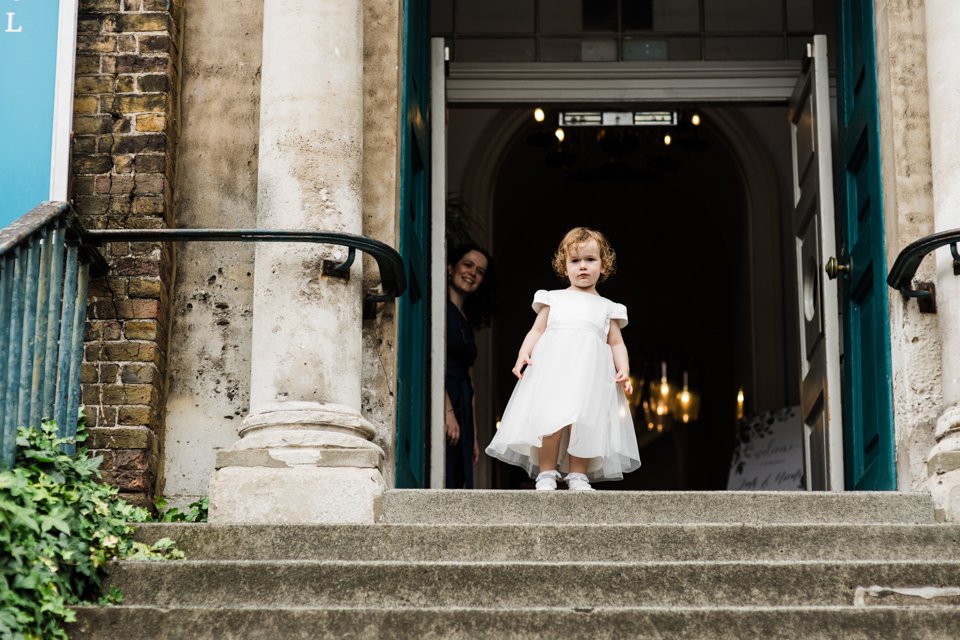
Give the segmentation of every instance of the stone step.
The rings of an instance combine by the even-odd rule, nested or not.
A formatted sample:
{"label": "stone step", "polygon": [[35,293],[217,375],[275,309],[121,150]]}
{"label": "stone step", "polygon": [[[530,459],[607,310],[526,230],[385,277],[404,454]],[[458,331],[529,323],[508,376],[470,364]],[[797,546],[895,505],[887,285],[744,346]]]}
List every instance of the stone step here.
{"label": "stone step", "polygon": [[848,524],[790,524],[782,525],[720,524],[566,525],[252,525],[152,524],[139,526],[137,539],[150,543],[165,537],[174,539],[190,560],[337,560],[400,561],[585,561],[848,560],[960,560],[960,525]]}
{"label": "stone step", "polygon": [[106,585],[120,588],[127,604],[166,607],[198,606],[219,607],[476,607],[787,606],[839,606],[852,604],[857,586],[881,585],[895,588],[960,586],[960,561],[856,562],[820,561],[806,562],[568,562],[434,562],[201,561],[127,562],[114,565]]}
{"label": "stone step", "polygon": [[643,523],[894,523],[915,524],[934,523],[934,508],[929,494],[886,492],[652,492],[602,491],[587,493],[563,492],[464,490],[388,490],[383,497],[383,522],[423,524],[608,524]]}
{"label": "stone step", "polygon": [[242,609],[219,609],[120,606],[77,608],[78,620],[68,631],[72,640],[114,640],[125,637],[141,640],[251,640],[285,638],[415,638],[419,640],[477,638],[583,637],[600,640],[629,638],[738,640],[745,638],[772,638],[814,640],[866,640],[883,639],[938,640],[957,637],[960,607],[929,608],[893,607],[827,607],[659,608],[655,607],[582,609],[562,608],[512,609],[303,608],[299,609],[256,608]]}

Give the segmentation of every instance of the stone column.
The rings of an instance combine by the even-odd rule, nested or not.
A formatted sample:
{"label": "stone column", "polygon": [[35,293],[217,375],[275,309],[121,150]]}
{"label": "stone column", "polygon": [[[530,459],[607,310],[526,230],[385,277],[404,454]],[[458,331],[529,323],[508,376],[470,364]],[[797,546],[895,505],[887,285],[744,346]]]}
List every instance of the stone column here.
{"label": "stone column", "polygon": [[[250,414],[241,422],[239,442],[219,453],[211,490],[211,522],[374,522],[384,485],[379,466],[384,452],[371,441],[375,430],[360,414],[361,368],[361,260],[356,259],[348,280],[322,276],[322,260],[340,261],[347,256],[345,248],[304,244],[262,243],[257,246],[254,289]],[[361,233],[362,130],[363,114],[362,17],[360,0],[265,0],[261,94],[257,222],[259,228],[305,229]]]}
{"label": "stone column", "polygon": [[[942,231],[960,228],[960,158],[956,150],[956,133],[960,125],[960,74],[956,68],[960,57],[960,4],[955,0],[926,0],[927,58],[935,231]],[[935,429],[936,443],[929,458],[928,467],[931,474],[931,490],[937,507],[948,520],[960,521],[960,276],[954,275],[952,257],[948,249],[939,249],[936,254],[938,316],[941,336],[942,364],[943,408]]]}

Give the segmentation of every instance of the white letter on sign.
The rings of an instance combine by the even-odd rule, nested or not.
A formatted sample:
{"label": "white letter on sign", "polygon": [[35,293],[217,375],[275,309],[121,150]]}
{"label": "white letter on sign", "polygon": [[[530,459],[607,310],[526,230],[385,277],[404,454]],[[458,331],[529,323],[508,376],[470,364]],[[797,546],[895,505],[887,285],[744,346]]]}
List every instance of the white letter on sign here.
{"label": "white letter on sign", "polygon": [[15,12],[7,12],[7,17],[8,19],[7,24],[6,33],[18,33],[22,32],[22,26],[14,28],[14,22]]}

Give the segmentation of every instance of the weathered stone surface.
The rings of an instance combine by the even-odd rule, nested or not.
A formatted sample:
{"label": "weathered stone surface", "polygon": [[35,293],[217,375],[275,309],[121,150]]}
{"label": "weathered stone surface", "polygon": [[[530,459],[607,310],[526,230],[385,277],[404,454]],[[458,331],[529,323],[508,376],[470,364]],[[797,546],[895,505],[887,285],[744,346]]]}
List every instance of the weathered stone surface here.
{"label": "weathered stone surface", "polygon": [[271,562],[190,561],[170,562],[124,562],[113,568],[107,584],[122,589],[127,604],[221,607],[261,606],[286,607],[460,607],[467,603],[474,608],[545,607],[573,608],[659,606],[695,607],[724,606],[852,606],[856,585],[960,585],[960,561],[852,562],[841,561],[675,562],[406,562],[329,561]]}
{"label": "weathered stone surface", "polygon": [[373,523],[379,518],[381,510],[381,497],[384,489],[381,474],[376,468],[318,467],[313,466],[278,468],[233,466],[217,470],[210,485],[210,521],[217,523]]}
{"label": "weathered stone surface", "polygon": [[[715,524],[716,514],[677,492],[680,524],[596,525],[597,513],[588,506],[592,501],[609,510],[643,503],[648,494],[634,493],[631,503],[607,504],[601,493],[571,496],[564,505],[570,521],[559,524],[531,524],[542,516],[534,511],[510,524],[476,524],[462,518],[448,525],[409,524],[266,525],[156,524],[142,526],[136,535],[145,543],[171,536],[188,555],[187,562],[124,562],[113,567],[110,583],[126,592],[125,605],[112,608],[82,608],[71,638],[125,637],[141,625],[157,638],[206,637],[202,621],[220,637],[390,637],[556,637],[745,638],[952,638],[960,605],[912,600],[909,607],[862,601],[872,585],[893,585],[879,590],[905,594],[947,592],[960,580],[960,525],[863,524],[863,494],[837,494],[832,498],[852,508],[834,510],[840,524],[807,523],[808,509],[781,512],[786,524]],[[918,498],[887,493],[881,512],[912,512]],[[735,493],[723,507],[738,515],[757,508],[753,494]],[[535,492],[493,492],[508,512],[514,499]]]}
{"label": "weathered stone surface", "polygon": [[903,494],[891,492],[838,493],[816,492],[641,492],[599,491],[588,496],[566,491],[544,494],[531,491],[484,491],[394,490],[385,495],[384,520],[395,523],[573,523],[585,521],[596,523],[670,523],[685,522],[770,523],[795,522],[932,523],[935,519],[930,494]]}
{"label": "weathered stone surface", "polygon": [[907,607],[876,607],[853,609],[846,607],[799,608],[763,607],[709,607],[699,608],[659,607],[613,608],[503,608],[495,610],[426,608],[422,609],[374,608],[279,609],[273,608],[211,609],[119,606],[108,608],[78,608],[78,623],[71,628],[71,638],[91,640],[135,637],[150,640],[189,638],[216,640],[226,637],[266,640],[282,636],[302,638],[416,638],[427,639],[474,638],[587,637],[602,640],[619,640],[623,638],[740,640],[744,638],[775,638],[813,640],[869,640],[880,637],[893,639],[934,640],[950,637],[955,629],[957,609],[926,610]]}
{"label": "weathered stone surface", "polygon": [[864,560],[960,560],[960,525],[917,525],[801,524],[757,525],[692,523],[680,524],[608,525],[576,524],[554,525],[441,525],[387,524],[374,527],[363,525],[275,525],[151,524],[138,526],[137,538],[150,544],[164,537],[173,539],[190,560],[349,560],[357,558],[360,549],[366,561],[437,561],[460,562],[506,561],[603,561],[689,561],[706,562],[727,561]]}

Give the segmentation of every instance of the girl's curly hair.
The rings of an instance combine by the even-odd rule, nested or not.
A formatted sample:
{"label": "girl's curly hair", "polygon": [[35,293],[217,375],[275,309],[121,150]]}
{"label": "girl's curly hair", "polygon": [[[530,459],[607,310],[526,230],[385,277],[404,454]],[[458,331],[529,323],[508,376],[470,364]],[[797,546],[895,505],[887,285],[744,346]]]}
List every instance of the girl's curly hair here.
{"label": "girl's curly hair", "polygon": [[454,267],[469,251],[477,251],[486,257],[488,264],[481,283],[476,292],[466,298],[463,307],[463,313],[472,327],[478,329],[490,325],[496,312],[496,299],[495,295],[497,279],[493,258],[488,251],[473,243],[469,242],[460,245],[448,252],[447,261],[449,267]]}
{"label": "girl's curly hair", "polygon": [[566,279],[567,275],[566,268],[566,263],[571,247],[577,247],[592,239],[596,241],[599,249],[602,271],[600,280],[604,281],[616,271],[616,254],[606,237],[599,231],[584,227],[575,227],[565,234],[553,258],[553,269],[561,279]]}

